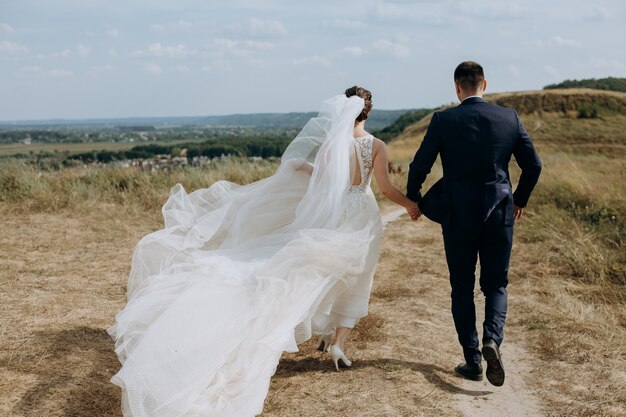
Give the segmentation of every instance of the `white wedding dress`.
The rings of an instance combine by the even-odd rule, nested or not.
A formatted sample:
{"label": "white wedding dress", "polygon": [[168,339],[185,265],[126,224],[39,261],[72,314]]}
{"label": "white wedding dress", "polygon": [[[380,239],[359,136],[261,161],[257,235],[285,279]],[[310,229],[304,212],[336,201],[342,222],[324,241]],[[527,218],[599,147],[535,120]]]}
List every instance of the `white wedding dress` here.
{"label": "white wedding dress", "polygon": [[[123,366],[111,381],[122,388],[124,416],[143,417],[248,417],[261,413],[271,378],[284,351],[297,351],[297,345],[315,334],[329,334],[338,326],[351,327],[366,314],[374,270],[378,260],[382,227],[377,204],[369,185],[372,172],[372,136],[352,138],[354,121],[363,108],[363,99],[340,95],[326,101],[318,117],[311,120],[284,153],[279,170],[270,177],[246,186],[221,181],[189,194],[177,183],[163,209],[165,228],[144,237],[135,247],[128,285],[128,304],[116,317],[116,323],[108,330],[116,343],[116,352]],[[307,170],[307,164],[313,167],[312,175]]]}

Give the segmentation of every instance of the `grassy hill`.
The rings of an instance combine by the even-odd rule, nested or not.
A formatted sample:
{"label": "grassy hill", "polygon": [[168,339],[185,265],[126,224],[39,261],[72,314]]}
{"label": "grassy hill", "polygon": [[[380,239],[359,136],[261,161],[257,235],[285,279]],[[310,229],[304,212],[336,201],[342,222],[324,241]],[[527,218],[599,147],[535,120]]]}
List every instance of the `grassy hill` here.
{"label": "grassy hill", "polygon": [[[626,93],[603,91],[588,89],[564,89],[560,90],[549,90],[492,94],[484,96],[486,100],[495,104],[516,109],[534,141],[541,145],[562,145],[572,147],[582,146],[588,148],[603,149],[612,149],[617,148],[619,152],[623,152],[626,141]],[[403,144],[414,148],[416,138],[421,138],[425,133],[431,118],[432,113],[419,121],[406,127],[404,131],[393,139],[395,151],[401,150]],[[402,152],[396,152],[395,159],[407,158]]]}
{"label": "grassy hill", "polygon": [[[424,108],[406,112],[403,114],[390,124],[381,129],[373,131],[373,134],[378,138],[386,142],[396,137],[404,131],[409,126],[421,120],[432,113],[433,109]],[[368,121],[368,129],[377,129],[374,127],[372,128],[370,123]]]}

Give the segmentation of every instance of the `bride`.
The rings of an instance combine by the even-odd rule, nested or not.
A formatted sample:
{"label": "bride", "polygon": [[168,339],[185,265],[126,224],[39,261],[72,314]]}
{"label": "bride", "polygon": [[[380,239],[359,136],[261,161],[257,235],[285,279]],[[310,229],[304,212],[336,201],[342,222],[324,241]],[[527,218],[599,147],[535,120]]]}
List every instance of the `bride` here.
{"label": "bride", "polygon": [[261,413],[270,382],[282,353],[297,351],[297,345],[319,334],[319,350],[328,350],[336,368],[352,365],[343,350],[347,337],[360,318],[366,316],[375,267],[378,260],[382,227],[378,207],[370,186],[372,173],[384,195],[414,215],[418,207],[390,183],[385,144],[364,130],[366,120],[372,108],[371,92],[356,86],[324,102],[318,117],[312,118],[284,152],[279,169],[269,178],[244,186],[222,181],[187,194],[180,184],[175,185],[162,210],[166,227],[144,237],[135,247],[128,284],[128,302],[109,331],[122,367],[111,381],[122,388],[124,416],[197,417],[203,416],[244,417]]}

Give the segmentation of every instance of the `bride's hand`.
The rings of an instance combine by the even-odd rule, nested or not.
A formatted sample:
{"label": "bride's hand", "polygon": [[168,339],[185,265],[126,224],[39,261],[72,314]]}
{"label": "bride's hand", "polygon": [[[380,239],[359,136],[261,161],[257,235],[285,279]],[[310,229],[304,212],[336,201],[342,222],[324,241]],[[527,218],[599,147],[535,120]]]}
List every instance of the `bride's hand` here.
{"label": "bride's hand", "polygon": [[417,221],[422,214],[422,213],[418,206],[416,202],[413,202],[412,204],[407,207],[406,208],[407,212],[413,221]]}

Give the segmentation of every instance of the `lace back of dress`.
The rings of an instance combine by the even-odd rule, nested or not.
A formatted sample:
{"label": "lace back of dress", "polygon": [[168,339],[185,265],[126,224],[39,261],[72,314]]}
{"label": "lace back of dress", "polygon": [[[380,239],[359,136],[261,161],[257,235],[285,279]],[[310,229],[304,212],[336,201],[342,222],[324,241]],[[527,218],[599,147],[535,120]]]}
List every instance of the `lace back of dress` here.
{"label": "lace back of dress", "polygon": [[351,190],[353,192],[357,191],[364,192],[370,184],[373,167],[372,153],[373,141],[373,135],[368,135],[356,138],[355,139],[355,147],[358,165],[359,165],[360,176],[361,182],[357,185],[352,185]]}

